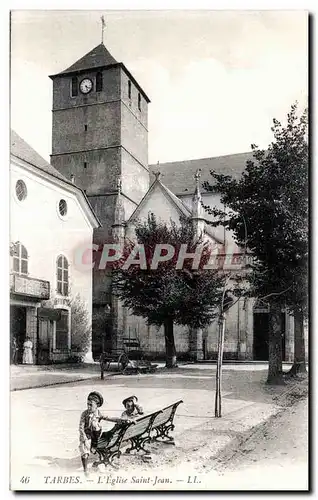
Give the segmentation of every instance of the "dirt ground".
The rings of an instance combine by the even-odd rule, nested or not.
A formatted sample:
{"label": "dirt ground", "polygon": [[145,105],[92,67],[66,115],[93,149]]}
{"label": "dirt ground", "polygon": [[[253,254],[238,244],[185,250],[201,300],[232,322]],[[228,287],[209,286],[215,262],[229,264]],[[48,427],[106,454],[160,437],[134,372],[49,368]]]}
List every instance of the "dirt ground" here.
{"label": "dirt ground", "polygon": [[[245,477],[241,470],[241,463],[248,470],[265,456],[267,447],[276,441],[278,450],[282,449],[284,453],[283,444],[291,442],[288,431],[283,441],[273,437],[262,444],[267,435],[271,435],[271,428],[275,429],[275,419],[282,415],[282,425],[289,410],[298,407],[295,401],[299,401],[299,408],[304,407],[307,390],[307,381],[290,380],[286,386],[273,387],[265,385],[266,367],[225,367],[223,375],[223,418],[214,419],[215,366],[200,368],[193,366],[172,371],[164,370],[154,375],[126,376],[120,375],[102,380],[98,378],[56,386],[11,392],[11,464],[14,490],[21,486],[21,477],[30,476],[29,489],[42,489],[45,478],[66,477],[78,478],[78,486],[59,484],[52,487],[46,482],[44,489],[125,490],[141,489],[146,490],[237,490]],[[142,456],[122,454],[114,468],[100,466],[98,471],[90,470],[90,478],[84,479],[78,449],[78,424],[80,412],[85,409],[87,393],[92,390],[99,390],[105,398],[105,409],[108,415],[118,416],[122,410],[121,400],[131,394],[137,394],[141,402],[149,413],[182,398],[183,402],[178,409],[175,420],[175,445],[160,443],[150,443],[152,459],[146,461]],[[305,442],[307,430],[304,426],[298,442]],[[255,456],[244,450],[254,442]],[[269,448],[269,458],[272,457],[273,448]],[[139,478],[141,482],[136,484],[133,478]],[[292,466],[285,461],[286,470]],[[96,458],[91,456],[90,464]],[[277,436],[281,432],[278,425]],[[297,453],[293,462],[297,463]],[[128,483],[122,484],[120,478]],[[299,416],[300,409],[295,415]]]}

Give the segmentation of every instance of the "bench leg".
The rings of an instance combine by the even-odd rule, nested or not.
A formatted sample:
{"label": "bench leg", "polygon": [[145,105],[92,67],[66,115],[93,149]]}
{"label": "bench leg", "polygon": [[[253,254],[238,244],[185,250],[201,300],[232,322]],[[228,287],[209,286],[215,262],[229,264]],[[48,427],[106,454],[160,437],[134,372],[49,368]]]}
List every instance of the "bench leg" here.
{"label": "bench leg", "polygon": [[115,457],[119,459],[120,459],[121,453],[119,450],[114,451],[116,452],[111,453],[108,457],[108,461],[109,465],[112,465],[110,466],[115,467],[114,463],[113,462],[113,461]]}
{"label": "bench leg", "polygon": [[167,426],[163,425],[159,426],[155,429],[157,435],[152,438],[154,441],[158,441],[160,437],[161,439],[162,437],[163,442],[167,444],[175,445],[174,438],[168,434],[170,433],[168,432],[173,431],[173,430],[175,426],[171,424]]}
{"label": "bench leg", "polygon": [[131,445],[131,447],[125,450],[125,453],[129,454],[131,451],[136,450],[137,452],[142,451],[144,451],[146,455],[150,455],[151,452],[144,447],[144,446],[146,443],[151,441],[151,440],[150,436],[148,436],[144,438],[138,438],[138,437],[130,439]]}
{"label": "bench leg", "polygon": [[106,450],[104,451],[100,451],[99,454],[99,460],[94,462],[93,464],[93,468],[97,468],[98,466],[102,464],[106,466],[111,466],[115,468],[113,461],[116,456],[119,459],[122,453],[118,450],[114,451],[110,453],[110,452]]}

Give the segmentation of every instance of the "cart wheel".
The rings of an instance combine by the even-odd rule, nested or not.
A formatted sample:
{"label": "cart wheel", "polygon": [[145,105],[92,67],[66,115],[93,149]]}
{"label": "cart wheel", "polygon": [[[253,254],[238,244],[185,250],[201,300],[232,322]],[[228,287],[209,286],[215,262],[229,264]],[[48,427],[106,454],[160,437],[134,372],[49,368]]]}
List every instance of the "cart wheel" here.
{"label": "cart wheel", "polygon": [[119,357],[118,362],[118,367],[119,371],[123,371],[127,366],[129,362],[129,359],[126,353],[122,353]]}

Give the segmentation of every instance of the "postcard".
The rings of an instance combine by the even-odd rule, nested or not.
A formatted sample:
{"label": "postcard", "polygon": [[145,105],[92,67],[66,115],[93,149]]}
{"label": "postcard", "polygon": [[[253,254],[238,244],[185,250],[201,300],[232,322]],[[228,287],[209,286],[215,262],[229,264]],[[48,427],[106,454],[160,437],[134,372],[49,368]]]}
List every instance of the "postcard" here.
{"label": "postcard", "polygon": [[10,20],[11,145],[10,153],[10,490],[18,491],[309,491],[308,429],[308,153],[308,11],[180,10],[153,10],[12,10]]}

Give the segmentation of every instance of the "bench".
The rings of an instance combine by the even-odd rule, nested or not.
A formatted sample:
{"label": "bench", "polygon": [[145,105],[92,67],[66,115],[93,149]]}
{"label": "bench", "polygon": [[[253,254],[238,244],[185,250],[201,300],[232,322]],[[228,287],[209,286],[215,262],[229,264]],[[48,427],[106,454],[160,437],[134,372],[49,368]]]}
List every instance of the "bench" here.
{"label": "bench", "polygon": [[112,465],[113,460],[115,457],[120,458],[121,454],[120,448],[129,443],[131,446],[124,451],[129,454],[132,450],[143,451],[148,455],[151,453],[145,449],[145,444],[151,441],[150,432],[151,431],[153,422],[156,417],[161,411],[160,410],[149,415],[141,417],[132,423],[124,423],[120,424],[112,436],[110,440],[105,438],[106,433],[102,433],[98,441],[96,450],[99,456],[99,461],[93,462],[93,467],[96,467],[102,463]]}
{"label": "bench", "polygon": [[[143,451],[145,458],[151,458],[150,451],[145,448],[145,444],[160,438],[166,439],[170,444],[175,444],[173,438],[167,434],[175,428],[173,422],[177,407],[184,401],[180,400],[179,401],[151,414],[136,419],[134,423],[122,423],[115,431],[110,440],[105,438],[106,433],[102,433],[98,441],[96,450],[99,456],[99,461],[93,462],[93,468],[101,464],[109,465],[113,465],[113,460],[116,456],[119,459],[122,453],[120,450],[124,445],[130,444],[130,447],[125,450],[125,453],[129,453],[134,450],[137,452]],[[155,430],[155,436],[150,435]]]}
{"label": "bench", "polygon": [[156,417],[153,423],[152,427],[152,431],[155,431],[155,435],[151,439],[155,441],[161,438],[166,442],[174,445],[175,444],[173,436],[169,436],[169,432],[174,430],[175,426],[173,422],[176,411],[178,407],[184,401],[180,400],[168,406],[163,409]]}

